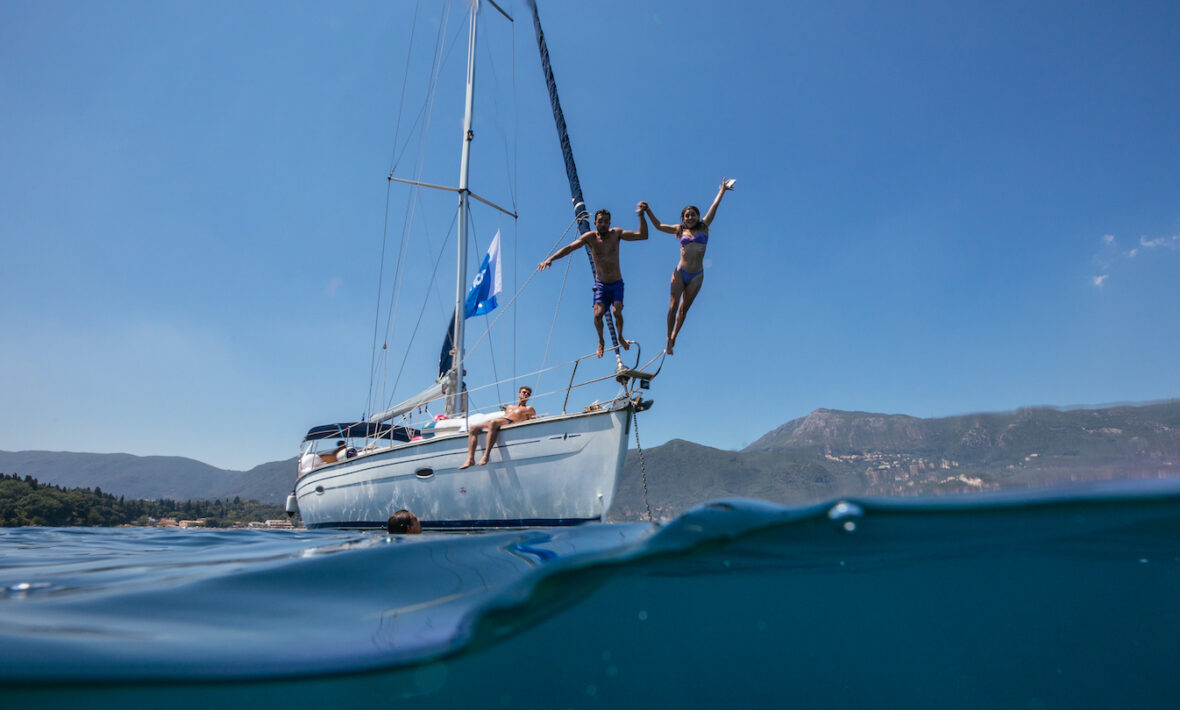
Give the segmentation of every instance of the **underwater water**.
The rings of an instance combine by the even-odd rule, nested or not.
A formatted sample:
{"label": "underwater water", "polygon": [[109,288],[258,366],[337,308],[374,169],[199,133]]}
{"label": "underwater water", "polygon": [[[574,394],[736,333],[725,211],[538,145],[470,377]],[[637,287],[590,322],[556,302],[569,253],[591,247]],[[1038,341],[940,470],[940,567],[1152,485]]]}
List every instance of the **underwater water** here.
{"label": "underwater water", "polygon": [[372,532],[35,528],[0,530],[0,707],[234,707],[278,704],[284,707],[394,706],[547,708],[764,706],[825,707],[1179,707],[1180,685],[1175,679],[1180,628],[1180,480],[1163,480],[1049,491],[950,498],[849,500],[789,508],[746,499],[708,503],[668,523],[593,524],[574,528],[389,536]]}

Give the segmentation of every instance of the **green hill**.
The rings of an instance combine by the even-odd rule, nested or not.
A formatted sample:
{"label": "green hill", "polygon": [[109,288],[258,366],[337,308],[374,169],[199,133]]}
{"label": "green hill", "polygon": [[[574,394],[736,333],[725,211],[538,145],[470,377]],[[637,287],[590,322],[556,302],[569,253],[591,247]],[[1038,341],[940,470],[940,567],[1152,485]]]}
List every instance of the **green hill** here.
{"label": "green hill", "polygon": [[108,492],[133,498],[185,500],[240,497],[267,503],[282,503],[292,487],[296,468],[295,459],[265,463],[245,472],[220,469],[188,458],[176,457],[36,451],[0,452],[0,472],[32,476],[44,483],[66,487],[100,487]]}
{"label": "green hill", "polygon": [[[788,504],[852,495],[925,495],[1053,485],[1066,482],[1180,475],[1180,400],[1145,405],[1065,410],[1044,407],[1023,409],[1013,412],[924,419],[909,416],[821,409],[776,428],[741,451],[723,451],[679,440],[645,451],[649,500],[657,517],[673,516],[703,501],[729,496],[751,497]],[[611,516],[616,519],[640,519],[645,513],[639,455],[630,450]]]}

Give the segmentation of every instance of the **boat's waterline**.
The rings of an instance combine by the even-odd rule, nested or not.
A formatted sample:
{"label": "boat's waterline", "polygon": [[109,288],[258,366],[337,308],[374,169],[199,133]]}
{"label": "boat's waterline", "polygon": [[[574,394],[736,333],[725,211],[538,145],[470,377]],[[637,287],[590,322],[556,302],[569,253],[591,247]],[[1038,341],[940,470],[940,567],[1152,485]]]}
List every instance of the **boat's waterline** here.
{"label": "boat's waterline", "polygon": [[390,514],[404,508],[417,514],[425,528],[468,528],[570,525],[604,518],[611,506],[625,455],[632,414],[630,407],[528,421],[503,429],[487,465],[458,469],[467,456],[467,435],[458,434],[406,444],[352,459],[311,472],[299,479],[295,491],[302,519],[308,528],[361,528],[384,527]]}

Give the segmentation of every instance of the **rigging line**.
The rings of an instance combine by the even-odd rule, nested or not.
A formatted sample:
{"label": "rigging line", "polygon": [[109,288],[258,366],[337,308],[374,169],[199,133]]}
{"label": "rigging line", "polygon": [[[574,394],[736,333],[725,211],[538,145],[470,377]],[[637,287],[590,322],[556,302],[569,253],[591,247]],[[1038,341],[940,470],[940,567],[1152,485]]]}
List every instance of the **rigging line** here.
{"label": "rigging line", "polygon": [[401,161],[400,155],[404,155],[415,134],[415,130],[422,121],[433,101],[433,93],[437,87],[438,77],[441,73],[441,68],[444,62],[441,58],[442,49],[445,45],[445,36],[446,28],[449,24],[450,7],[449,3],[444,8],[443,14],[436,37],[431,64],[431,69],[427,76],[427,97],[419,109],[414,121],[408,130],[407,140],[401,146],[400,151],[395,141],[393,159],[390,171],[391,176]]}
{"label": "rigging line", "polygon": [[[461,43],[456,40],[466,31],[469,23],[465,22],[455,29],[455,35],[452,35],[450,44],[442,63],[445,65],[449,60],[456,47],[466,45],[466,43]],[[448,18],[449,16],[449,9],[448,11]]]}
{"label": "rigging line", "polygon": [[[432,70],[436,70],[438,75],[441,75],[442,68],[449,60],[455,48],[459,44],[455,41],[460,35],[467,25],[462,25],[456,28],[454,35],[452,35],[449,47],[444,42],[441,46],[447,46],[446,53]],[[449,23],[450,6],[448,3],[443,20],[440,24],[438,36],[440,38],[444,37],[446,27]],[[414,125],[416,126],[423,114],[427,112],[427,107],[424,105],[420,111]],[[436,59],[438,59],[438,47],[440,46],[436,40]],[[433,97],[430,101],[430,110],[432,113],[433,107]],[[409,144],[411,139],[409,135],[403,148]],[[400,163],[400,157],[395,161],[395,166]],[[433,76],[433,81],[437,82],[437,76]]]}
{"label": "rigging line", "polygon": [[[435,98],[437,94],[437,80],[441,75],[443,66],[447,64],[455,48],[459,44],[456,40],[464,29],[469,28],[469,23],[464,23],[456,28],[454,35],[452,35],[450,46],[446,49],[443,57],[437,66],[437,73],[434,79],[434,86],[432,91],[427,121],[427,126],[431,125]],[[422,167],[425,157],[424,148],[421,153],[421,161],[419,166],[414,175],[420,182]],[[440,26],[440,36],[445,35],[445,29]],[[449,20],[449,6],[445,17]],[[392,400],[394,392],[390,391],[390,399]],[[424,145],[425,134],[422,136]]]}
{"label": "rigging line", "polygon": [[392,175],[400,164],[401,158],[405,153],[412,140],[416,130],[426,111],[426,102],[420,107],[414,121],[408,129],[408,133],[406,141],[399,147],[394,145],[394,154],[392,157],[392,162],[389,175]]}
{"label": "rigging line", "polygon": [[415,7],[411,27],[410,38],[407,50],[407,58],[405,64],[405,72],[399,100],[399,106],[398,117],[395,126],[395,134],[393,143],[394,153],[391,157],[389,174],[393,174],[396,163],[396,152],[401,123],[405,104],[405,94],[407,86],[415,34],[416,34],[416,23],[420,6],[420,0],[415,3]]}
{"label": "rigging line", "polygon": [[[452,289],[448,285],[448,292],[445,294],[438,292],[437,283],[438,266],[446,252],[447,246],[456,229],[458,216],[457,210],[450,210],[451,219],[443,239],[443,243],[439,248],[438,256],[435,260],[430,282],[437,285],[431,287],[424,295],[423,312],[427,306],[427,302],[432,302],[435,306],[439,321],[449,318],[453,319],[454,306]],[[433,248],[428,228],[423,230],[427,233],[427,248]],[[447,308],[451,308],[452,314],[447,314]],[[425,228],[426,220],[424,216],[423,222]]]}
{"label": "rigging line", "polygon": [[[469,351],[476,349],[485,337],[489,336],[491,329],[500,319],[517,299],[524,288],[523,286],[505,307],[496,318],[478,339],[471,348],[466,348]],[[476,243],[476,254],[480,254],[479,243],[473,223],[471,223],[472,229],[471,228],[473,242]],[[487,55],[492,73],[493,80],[498,82],[498,78],[496,74],[496,68],[494,68],[494,61],[491,60],[490,51]],[[514,66],[516,66],[516,48],[513,41],[513,50],[512,54],[513,62],[513,89],[514,87],[514,81],[516,81],[516,75],[514,75]],[[494,362],[494,347],[493,349],[489,343],[489,350],[492,351],[492,363],[493,373],[496,373],[496,362]],[[517,216],[513,214],[513,226],[514,234],[516,234],[517,224]],[[516,191],[513,190],[512,195],[513,205],[516,205],[517,201]],[[499,105],[494,98],[497,94],[493,92],[492,96],[494,105],[496,105],[498,110]],[[513,311],[513,317],[516,317],[516,311]],[[514,27],[517,26],[513,24],[513,39],[514,37]],[[566,232],[570,231],[566,228]],[[527,280],[524,284],[527,285]],[[513,351],[513,358],[514,356],[514,349]],[[531,281],[532,276],[530,276]]]}
{"label": "rigging line", "polygon": [[[554,314],[547,340],[545,349],[542,360],[542,367],[546,363],[556,325],[565,288],[568,278],[568,274],[573,260],[571,258],[567,263],[558,297],[556,300]],[[537,383],[539,387],[540,377],[538,374]]]}
{"label": "rigging line", "polygon": [[377,342],[380,322],[381,302],[381,294],[383,290],[383,281],[385,258],[385,251],[387,245],[391,184],[387,181],[387,187],[385,203],[385,211],[379,267],[379,273],[376,304],[374,311],[374,322],[369,379],[369,389],[366,401],[366,411],[373,411],[373,392],[375,381],[377,354]]}
{"label": "rigging line", "polygon": [[644,453],[640,440],[638,421],[638,409],[632,412],[632,422],[634,426],[637,449],[641,465],[641,476],[643,487],[643,494],[648,520],[654,522],[654,517],[648,500],[649,494]]}
{"label": "rigging line", "polygon": [[[383,280],[384,276],[385,254],[387,248],[391,187],[387,180],[383,224],[382,243],[380,255],[377,300],[374,316],[374,322],[369,379],[369,389],[366,400],[366,411],[372,406],[377,359],[377,344],[380,320],[380,296],[384,288]],[[397,152],[398,137],[405,107],[405,92],[407,87],[418,13],[420,8],[420,1],[415,6],[407,52],[398,112],[393,143],[394,154],[391,158],[390,175],[393,171]]]}
{"label": "rigging line", "polygon": [[489,4],[494,8],[510,22],[514,27],[514,22],[513,18],[509,15],[493,0],[488,0]]}
{"label": "rigging line", "polygon": [[[511,27],[511,63],[513,122],[513,148],[511,182],[510,192],[513,206],[513,212],[519,214],[517,199],[517,192],[519,128],[519,103],[517,87],[517,76],[515,46],[515,21]],[[518,219],[514,219],[513,250],[513,288],[517,288],[519,282],[518,273],[519,242],[518,227]],[[514,309],[513,314],[513,364],[514,382],[517,369],[517,356],[519,347],[517,322],[519,313]]]}
{"label": "rigging line", "polygon": [[[589,359],[593,355],[585,355],[578,358],[521,374],[519,379],[530,377],[537,374],[539,382],[540,375],[573,365],[582,360]],[[480,386],[473,389],[464,389],[469,394],[476,393],[509,382],[511,378],[504,378]],[[616,375],[612,374],[573,384],[569,389],[576,389],[607,380],[615,379]],[[541,391],[534,388],[534,400],[564,392],[568,389],[564,387],[559,389]],[[421,405],[428,412],[429,404],[443,399],[446,395],[439,396]],[[412,411],[400,415],[403,420],[411,416]],[[615,397],[613,401],[627,398],[625,397]],[[472,411],[478,412],[482,408],[476,408]],[[484,409],[490,410],[493,408],[489,407]]]}
{"label": "rigging line", "polygon": [[[521,377],[528,377],[534,375],[539,375],[566,366],[571,365],[576,361],[570,361],[546,368],[543,368],[522,374]],[[469,391],[476,392],[507,382],[508,378],[499,381],[486,384]],[[542,394],[552,394],[560,390],[553,390]]]}
{"label": "rigging line", "polygon": [[[436,47],[435,63],[432,67],[431,81],[429,87],[429,98],[426,124],[420,137],[418,164],[412,175],[420,182],[425,168],[426,158],[426,147],[427,134],[433,124],[433,112],[439,89],[443,67],[447,61],[441,56],[442,46]],[[440,26],[439,37],[445,37],[446,27],[449,23],[450,5],[447,5],[447,13],[444,19],[444,25]],[[416,205],[420,203],[422,193],[419,188],[411,192]],[[427,242],[429,246],[429,231],[425,224],[425,217],[423,217],[424,230],[427,234]],[[452,229],[457,218],[453,215],[451,225]],[[452,49],[454,44],[454,40],[458,35],[458,29],[454,38],[452,36]],[[445,239],[449,241],[449,229]]]}
{"label": "rigging line", "polygon": [[[374,320],[373,338],[369,376],[369,391],[366,402],[366,408],[372,407],[377,368],[377,343],[380,326],[381,302],[381,294],[384,289],[384,273],[389,227],[389,213],[391,201],[391,185],[387,180],[387,186],[379,267],[379,275]],[[416,21],[420,4],[418,3],[415,8],[399,106],[394,142],[394,154],[391,158],[390,176],[392,175],[396,162],[398,137],[405,106],[405,90],[407,85],[412,54],[413,39],[416,33]],[[436,37],[436,41],[432,65],[436,64],[439,54],[439,39],[449,13],[449,6],[444,12],[444,20],[440,25],[440,34]],[[425,109],[425,104],[410,130],[411,136]],[[382,343],[382,350],[387,350],[388,328],[387,322],[386,336]],[[428,96],[432,95],[429,88],[433,80],[428,78]],[[402,239],[405,239],[405,222],[403,221]],[[387,355],[382,360],[388,363]],[[432,70],[431,77],[436,73]]]}
{"label": "rigging line", "polygon": [[642,365],[634,367],[633,370],[643,371],[657,359],[660,359],[660,365],[652,375],[652,380],[659,374],[666,359],[667,354],[666,350],[662,350],[654,356],[648,361]]}
{"label": "rigging line", "polygon": [[[378,401],[384,401],[389,369],[388,343],[395,318],[394,309],[400,289],[400,267],[406,246],[408,229],[416,213],[416,195],[412,190],[407,196],[407,207],[404,212],[398,263],[398,268],[395,273],[390,305],[382,345],[385,355],[382,359],[381,391]],[[449,23],[450,6],[446,6],[440,23],[433,54],[431,69],[427,81],[427,100],[419,117],[419,120],[424,112],[428,117],[427,123],[419,137],[420,143],[418,173],[420,173],[424,162],[424,144],[429,128],[438,86],[438,79],[441,72],[441,43],[445,35],[445,30]],[[376,378],[375,366],[370,373],[370,378]],[[384,269],[384,244],[382,258],[382,269]],[[379,321],[380,304],[378,304],[377,320]]]}
{"label": "rigging line", "polygon": [[[438,78],[441,74],[442,68],[447,64],[455,48],[459,44],[456,40],[466,25],[457,26],[448,46],[445,41],[445,32],[448,25],[451,5],[447,4],[445,8],[444,15],[436,37],[435,54],[433,59],[431,75],[428,82],[428,91],[436,91]],[[410,131],[412,132],[427,112],[427,103],[429,103],[431,113],[433,108],[433,95],[420,110]],[[397,157],[398,153],[395,145],[395,162],[389,173],[392,174],[401,159]],[[400,151],[403,155],[411,140],[411,136],[408,136]],[[445,55],[440,57],[442,47],[447,47]]]}
{"label": "rigging line", "polygon": [[[469,209],[467,215],[470,237],[475,247],[475,251],[476,255],[484,253],[480,246],[475,221]],[[496,370],[494,355],[494,348],[489,339],[489,352],[491,356],[494,377],[498,378],[498,374]],[[482,342],[483,336],[474,345],[465,349],[468,355],[473,352],[478,345]],[[460,381],[463,382],[463,390],[469,394],[464,380],[463,373],[460,373]],[[491,326],[489,325],[487,330],[485,330],[484,335],[488,335]],[[464,284],[466,291],[470,289],[465,282]],[[464,360],[465,364],[467,360],[466,354]],[[466,273],[463,278],[466,279]]]}
{"label": "rigging line", "polygon": [[[576,169],[564,114],[561,107],[555,79],[553,75],[548,47],[541,28],[538,9],[535,0],[528,0],[528,4],[532,12],[538,49],[541,57],[542,70],[545,76],[548,93],[561,148],[574,208],[576,212],[584,208],[585,201]],[[610,334],[613,345],[618,346],[620,343],[610,308],[606,308],[602,319]],[[588,244],[584,250],[591,267],[591,272],[597,281],[597,268],[591,251]],[[590,226],[588,222],[579,225],[583,233],[590,231]],[[616,350],[616,361],[621,368],[622,361]]]}
{"label": "rigging line", "polygon": [[[502,140],[502,147],[505,158],[504,167],[506,174],[505,183],[509,185],[511,199],[514,207],[513,212],[516,212],[516,195],[510,191],[514,188],[512,181],[512,165],[509,148],[508,135],[502,120],[503,111],[499,99],[500,90],[492,90],[491,95],[491,101],[494,108],[493,122]],[[497,88],[501,83],[497,72],[495,59],[489,47],[485,45],[483,49],[486,60],[494,84]],[[514,44],[512,50],[512,67],[515,72]],[[515,95],[513,95],[513,108],[515,111]]]}
{"label": "rigging line", "polygon": [[[538,272],[534,269],[530,274],[523,285],[519,288],[510,301],[505,305],[504,309],[491,324],[488,328],[494,327],[498,321],[511,307],[521,295]],[[552,246],[548,253],[552,253],[558,243],[564,240],[569,231],[576,223],[576,218],[563,234],[559,236],[553,247]],[[487,336],[488,331],[485,331],[472,347],[472,349],[477,346],[482,342],[483,338]],[[562,286],[562,292],[564,289],[565,282],[568,277],[569,264],[567,261],[566,275],[563,279]],[[560,304],[560,295],[557,303]],[[555,307],[555,318],[557,309]]]}
{"label": "rigging line", "polygon": [[[503,309],[496,319],[487,324],[484,332],[481,336],[470,348],[466,348],[467,353],[473,352],[482,342],[485,336],[490,338],[490,333],[491,329],[499,319],[508,309],[515,300],[519,293]],[[468,215],[469,230],[476,249],[476,254],[482,254],[483,252],[479,245],[479,240],[474,219],[469,210]],[[499,376],[495,360],[494,345],[489,338],[489,349],[493,370],[493,375],[498,381]],[[498,401],[502,401],[499,389],[497,386],[497,395]],[[485,313],[485,324],[489,319]]]}
{"label": "rigging line", "polygon": [[[417,212],[419,189],[414,188],[407,197],[407,208],[402,231],[402,243],[394,279],[395,286],[391,294],[390,307],[387,317],[384,341],[386,348],[396,322],[396,314],[400,301],[402,282],[400,276],[403,257],[408,248],[410,228]],[[426,114],[427,118],[422,132],[419,136],[419,160],[414,173],[415,177],[420,177],[425,163],[426,154],[425,145],[429,129],[432,124],[433,110],[437,96],[440,76],[445,60],[440,60],[441,48],[436,42],[434,61],[427,89],[428,97]],[[385,401],[388,379],[389,360],[386,356],[381,391],[381,400]],[[449,5],[448,5],[439,29],[439,38],[444,37],[447,24],[449,24]],[[390,391],[389,395],[391,399],[394,393]]]}
{"label": "rigging line", "polygon": [[[585,355],[578,358],[521,374],[521,379],[537,375],[539,380],[541,375],[576,364],[582,360],[592,357],[592,355]],[[511,378],[505,378],[473,388],[465,390],[469,395],[478,392],[507,383]],[[607,375],[571,385],[571,389],[579,388],[600,382],[615,379],[616,375],[612,373]],[[560,389],[542,391],[534,388],[534,400],[566,391],[564,387]],[[441,395],[430,402],[437,401],[445,397],[445,395]],[[410,416],[408,412],[402,415],[403,418]],[[608,352],[613,352],[615,348],[610,348]],[[424,406],[428,407],[429,402]],[[474,409],[478,412],[479,408]]]}
{"label": "rigging line", "polygon": [[[410,347],[415,340],[430,299],[423,299],[423,304],[408,342],[400,365],[391,390],[391,397],[388,403],[392,407],[393,392],[395,394],[409,357]],[[432,290],[438,274],[438,269],[451,236],[454,232],[458,215],[456,211],[439,250],[427,289],[427,294]]]}
{"label": "rigging line", "polygon": [[[519,250],[519,242],[517,225],[518,221],[514,219],[513,248],[513,288],[516,289],[519,282],[518,272]],[[514,381],[517,370],[518,332],[517,327],[518,313],[514,308],[513,312],[512,335],[512,371],[514,375]]]}
{"label": "rigging line", "polygon": [[551,247],[546,254],[547,256],[553,254],[559,245],[569,233],[572,228],[577,225],[578,220],[585,216],[585,212],[575,216],[575,217],[567,227],[567,229],[562,233]]}
{"label": "rigging line", "polygon": [[[570,389],[574,389],[605,381],[614,380],[617,378],[617,374],[612,373],[606,375],[594,378],[571,386]],[[604,350],[604,356],[608,353],[617,352],[619,346],[612,346],[614,347]]]}
{"label": "rigging line", "polygon": [[513,145],[511,192],[513,207],[513,212],[519,213],[517,201],[518,189],[518,181],[519,131],[519,105],[517,83],[517,76],[515,46],[515,24],[513,21],[511,29],[511,64],[512,92],[513,100],[512,104],[513,120]]}
{"label": "rigging line", "polygon": [[[591,356],[587,355],[561,363],[524,373],[519,377],[523,378],[539,375],[572,365]],[[509,377],[501,380],[482,385],[468,392],[478,392],[509,381]],[[616,376],[612,374],[602,378],[597,379],[586,383],[578,383],[573,387],[580,387],[591,382],[599,381],[602,379],[612,379]],[[541,393],[542,395],[547,394],[553,394],[557,392],[564,392],[565,388],[558,390],[549,390]]]}
{"label": "rigging line", "polygon": [[[499,385],[499,377],[495,357],[495,349],[491,341],[489,339],[489,350],[491,362],[493,370],[493,376],[496,382],[496,394],[498,403],[505,400],[503,400]],[[485,313],[485,322],[490,319]]]}
{"label": "rigging line", "polygon": [[[409,203],[403,221],[402,237],[397,258],[394,276],[394,285],[391,291],[384,336],[384,344],[386,349],[397,322],[397,316],[400,306],[400,298],[404,281],[401,277],[402,269],[412,236],[411,226],[417,213],[417,187],[408,198]],[[388,380],[388,358],[386,358],[382,381],[381,398],[384,401]]]}

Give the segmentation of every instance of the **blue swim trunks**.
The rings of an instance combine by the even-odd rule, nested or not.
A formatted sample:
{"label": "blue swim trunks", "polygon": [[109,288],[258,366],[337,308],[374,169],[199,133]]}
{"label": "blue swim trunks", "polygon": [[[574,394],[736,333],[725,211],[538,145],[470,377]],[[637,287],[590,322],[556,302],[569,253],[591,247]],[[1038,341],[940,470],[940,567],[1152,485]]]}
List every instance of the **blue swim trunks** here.
{"label": "blue swim trunks", "polygon": [[599,280],[595,280],[593,288],[594,298],[593,303],[597,304],[601,303],[608,306],[616,302],[622,302],[624,297],[624,281],[621,279],[614,282],[605,284]]}

